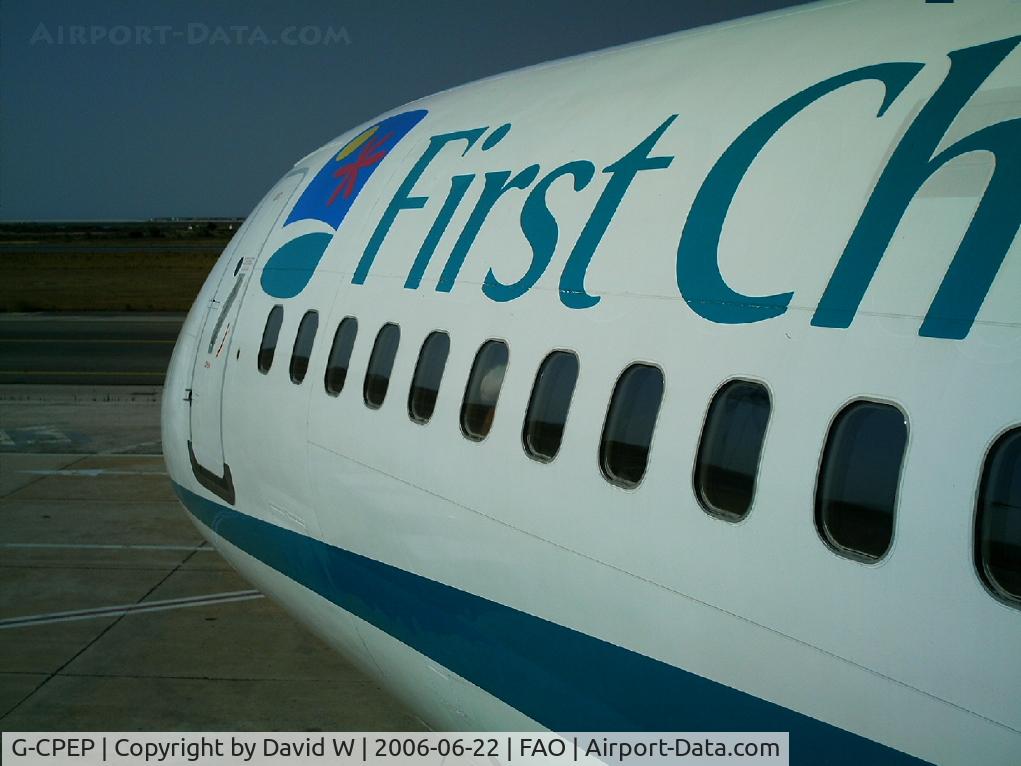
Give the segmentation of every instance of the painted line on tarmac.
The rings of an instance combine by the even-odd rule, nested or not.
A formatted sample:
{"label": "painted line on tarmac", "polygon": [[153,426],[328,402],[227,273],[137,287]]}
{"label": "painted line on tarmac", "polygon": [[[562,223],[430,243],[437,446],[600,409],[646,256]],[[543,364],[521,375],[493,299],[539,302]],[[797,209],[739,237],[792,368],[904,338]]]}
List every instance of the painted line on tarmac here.
{"label": "painted line on tarmac", "polygon": [[13,370],[0,370],[0,375],[45,376],[56,376],[79,375],[120,377],[141,376],[152,376],[163,377],[166,371],[156,372],[158,371],[53,371],[49,370],[37,371]]}
{"label": "painted line on tarmac", "polygon": [[177,340],[169,339],[107,339],[75,338],[0,338],[0,344],[9,343],[108,343],[135,344],[159,344],[170,345],[174,344]]}
{"label": "painted line on tarmac", "polygon": [[73,544],[51,543],[0,543],[0,549],[16,549],[20,550],[35,549],[89,550],[130,550],[153,551],[195,551],[202,552],[216,550],[208,545],[201,545],[197,547],[193,545],[150,544]]}
{"label": "painted line on tarmac", "polygon": [[141,447],[161,444],[161,440],[158,439],[129,445],[119,446],[110,450],[94,453],[98,457],[115,457],[120,456],[133,457],[154,456],[163,457],[161,453],[133,453],[128,451]]}
{"label": "painted line on tarmac", "polygon": [[[108,452],[51,452],[29,450],[25,451],[11,451],[1,452],[6,456],[25,457],[29,456],[36,457],[66,457],[78,459],[100,457],[105,460],[109,458],[131,459],[144,458],[163,458],[163,453],[144,453],[112,451]],[[130,449],[129,447],[123,449]]]}
{"label": "painted line on tarmac", "polygon": [[0,314],[0,323],[45,322],[75,322],[98,323],[123,322],[142,323],[183,323],[187,313],[171,313],[167,315],[140,313],[126,313],[97,316],[92,314],[53,312],[47,313],[23,312]]}
{"label": "painted line on tarmac", "polygon": [[90,477],[94,478],[108,475],[113,476],[125,476],[129,475],[144,476],[167,476],[167,471],[149,471],[102,469],[31,469],[19,470],[18,473],[45,476],[59,476]]}
{"label": "painted line on tarmac", "polygon": [[78,610],[17,617],[0,620],[0,630],[90,619],[117,617],[128,615],[172,610],[177,609],[245,601],[263,598],[263,594],[255,590],[246,590],[209,594],[200,596],[104,607],[86,610]]}

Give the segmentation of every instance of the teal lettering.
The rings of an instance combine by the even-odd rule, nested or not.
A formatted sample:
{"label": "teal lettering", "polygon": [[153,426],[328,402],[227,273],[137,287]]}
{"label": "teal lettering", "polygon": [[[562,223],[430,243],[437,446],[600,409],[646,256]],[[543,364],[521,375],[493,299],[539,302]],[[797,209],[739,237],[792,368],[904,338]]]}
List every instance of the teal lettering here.
{"label": "teal lettering", "polygon": [[894,151],[869,200],[827,285],[811,323],[816,326],[848,328],[906,209],[925,181],[949,160],[972,151],[989,151],[995,156],[995,170],[975,214],[919,330],[921,336],[963,339],[970,329],[1021,222],[1021,119],[1006,120],[975,132],[932,158],[932,154],[959,112],[992,71],[1016,47],[1021,37],[1015,37],[949,53],[951,68],[945,80],[918,115]]}
{"label": "teal lettering", "polygon": [[475,174],[454,176],[451,180],[451,187],[447,197],[425,239],[418,253],[407,278],[404,287],[410,289],[418,288],[437,245],[450,220],[475,176]]}
{"label": "teal lettering", "polygon": [[885,87],[885,95],[877,115],[881,117],[923,65],[913,63],[892,63],[865,67],[835,76],[801,91],[767,112],[742,132],[726,150],[710,171],[698,192],[688,214],[678,246],[676,268],[677,284],[682,296],[692,310],[710,321],[729,324],[752,323],[779,316],[786,311],[793,293],[759,296],[743,295],[731,289],[720,274],[718,248],[722,227],[735,193],[753,161],[769,140],[792,118],[820,98],[846,85],[869,80],[879,80]]}
{"label": "teal lettering", "polygon": [[487,274],[482,289],[483,293],[492,300],[499,302],[509,301],[519,297],[532,287],[544,273],[550,263],[558,240],[559,232],[557,223],[547,204],[546,193],[554,181],[565,175],[573,176],[573,187],[576,192],[586,187],[594,176],[595,168],[593,163],[586,161],[573,161],[556,168],[540,180],[526,198],[520,217],[520,225],[533,253],[532,262],[523,276],[515,283],[505,284],[498,280],[491,268]]}
{"label": "teal lettering", "polygon": [[532,164],[511,178],[511,171],[498,171],[485,173],[485,185],[478,201],[455,244],[439,279],[436,290],[440,292],[450,292],[472,245],[486,218],[499,198],[510,189],[525,189],[535,180],[540,167],[536,164]]}
{"label": "teal lettering", "polygon": [[511,128],[511,123],[504,123],[504,124],[495,129],[485,140],[481,146],[482,151],[487,151],[497,144],[507,135]]}
{"label": "teal lettering", "polygon": [[353,284],[363,284],[367,276],[381,245],[397,216],[403,210],[423,208],[429,198],[423,196],[412,196],[412,190],[428,166],[448,142],[462,140],[468,143],[461,155],[465,155],[488,128],[484,127],[475,129],[450,133],[431,137],[429,145],[403,181],[382,216],[367,245],[357,266],[352,280]]}
{"label": "teal lettering", "polygon": [[566,307],[578,309],[595,306],[600,299],[587,293],[584,287],[584,279],[594,253],[621,201],[638,173],[647,170],[667,168],[671,163],[674,156],[648,156],[655,144],[678,115],[670,116],[644,140],[614,163],[604,168],[602,172],[612,174],[569,256],[560,280],[560,300]]}

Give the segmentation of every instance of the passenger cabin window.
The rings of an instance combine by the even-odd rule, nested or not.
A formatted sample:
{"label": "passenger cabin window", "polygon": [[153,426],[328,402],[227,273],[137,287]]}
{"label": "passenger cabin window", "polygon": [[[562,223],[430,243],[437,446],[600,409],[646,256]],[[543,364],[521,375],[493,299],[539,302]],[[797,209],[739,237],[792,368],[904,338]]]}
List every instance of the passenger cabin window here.
{"label": "passenger cabin window", "polygon": [[1015,428],[998,439],[987,456],[979,494],[975,536],[976,565],[983,580],[993,593],[1003,600],[1016,606],[1021,606],[1021,428]]}
{"label": "passenger cabin window", "polygon": [[664,389],[663,374],[658,368],[644,364],[636,364],[627,368],[617,382],[604,424],[600,446],[600,467],[607,480],[624,488],[634,488],[640,483],[646,470],[652,437]]}
{"label": "passenger cabin window", "polygon": [[379,331],[371,354],[363,388],[363,395],[366,405],[372,408],[378,408],[383,404],[387,391],[394,361],[398,348],[400,336],[400,331],[397,325],[388,322]]}
{"label": "passenger cabin window", "polygon": [[579,367],[577,356],[571,351],[554,351],[545,358],[537,373],[526,415],[522,437],[525,451],[529,456],[544,462],[552,461],[559,451],[567,417],[577,379]]}
{"label": "passenger cabin window", "polygon": [[508,360],[508,349],[505,342],[497,340],[489,340],[481,346],[473,364],[461,409],[461,428],[466,437],[475,441],[483,441],[490,431]]}
{"label": "passenger cabin window", "polygon": [[848,557],[868,561],[876,560],[886,553],[892,540],[897,492],[907,435],[907,425],[903,413],[892,405],[858,400],[844,408],[831,426],[823,456],[816,493],[816,525],[824,540],[837,552]]}
{"label": "passenger cabin window", "polygon": [[734,522],[745,517],[752,503],[760,455],[771,408],[769,394],[763,385],[753,382],[737,380],[728,383],[720,389],[711,402],[704,426],[694,473],[694,482],[696,495],[704,509],[711,514]]}
{"label": "passenger cabin window", "polygon": [[410,418],[415,422],[423,424],[428,422],[432,416],[442,377],[449,352],[450,342],[447,333],[440,331],[434,331],[427,336],[421,348],[409,393],[408,408]]}
{"label": "passenger cabin window", "polygon": [[351,355],[357,332],[357,320],[353,317],[346,317],[339,324],[334,337],[324,378],[325,391],[332,396],[337,396],[343,388],[346,378]]}
{"label": "passenger cabin window", "polygon": [[318,326],[318,312],[313,310],[307,312],[302,318],[295,338],[289,370],[291,381],[296,384],[300,384],[304,379],[308,368],[309,360]]}
{"label": "passenger cabin window", "polygon": [[278,304],[271,309],[265,325],[257,360],[259,371],[264,374],[268,373],[272,365],[283,319],[283,307]]}

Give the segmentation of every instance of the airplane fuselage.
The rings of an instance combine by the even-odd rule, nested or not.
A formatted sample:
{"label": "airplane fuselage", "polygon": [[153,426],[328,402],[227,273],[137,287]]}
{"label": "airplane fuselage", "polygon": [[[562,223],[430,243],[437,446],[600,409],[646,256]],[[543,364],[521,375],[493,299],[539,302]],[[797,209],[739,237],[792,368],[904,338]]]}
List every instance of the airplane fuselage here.
{"label": "airplane fuselage", "polygon": [[299,161],[264,197],[214,267],[183,328],[166,381],[163,450],[180,498],[205,534],[239,571],[438,727],[460,729],[791,731],[792,763],[1015,764],[1021,756],[1021,568],[1021,513],[1009,510],[1021,412],[1021,255],[1015,238],[1021,218],[1021,4],[994,0],[984,3],[824,3],[693,31],[523,70],[424,98],[347,132]]}

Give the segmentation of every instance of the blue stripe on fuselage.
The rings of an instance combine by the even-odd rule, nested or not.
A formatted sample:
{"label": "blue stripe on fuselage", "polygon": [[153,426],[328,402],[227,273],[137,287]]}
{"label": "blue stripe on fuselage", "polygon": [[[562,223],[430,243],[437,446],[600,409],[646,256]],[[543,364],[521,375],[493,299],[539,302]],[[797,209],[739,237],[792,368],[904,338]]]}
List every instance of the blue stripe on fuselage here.
{"label": "blue stripe on fuselage", "polygon": [[187,509],[206,527],[263,563],[434,660],[553,731],[790,731],[791,764],[860,766],[864,764],[923,764],[920,760],[870,740],[684,670],[521,611],[251,517],[200,496],[175,483],[175,491]]}

